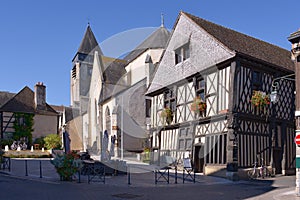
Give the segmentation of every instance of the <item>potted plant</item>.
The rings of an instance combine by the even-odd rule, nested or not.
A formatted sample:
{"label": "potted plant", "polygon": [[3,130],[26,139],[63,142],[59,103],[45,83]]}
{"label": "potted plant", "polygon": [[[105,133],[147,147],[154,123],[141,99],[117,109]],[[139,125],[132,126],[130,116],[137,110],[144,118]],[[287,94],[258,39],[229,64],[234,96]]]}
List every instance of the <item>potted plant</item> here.
{"label": "potted plant", "polygon": [[72,181],[72,178],[76,172],[77,173],[80,170],[82,166],[82,162],[79,155],[74,151],[71,152],[66,154],[58,154],[51,162],[55,167],[57,172],[60,176],[60,179],[64,181]]}
{"label": "potted plant", "polygon": [[168,125],[171,124],[172,120],[173,122],[173,111],[169,108],[167,107],[163,109],[161,113],[161,117],[164,119],[162,120],[168,124]]}
{"label": "potted plant", "polygon": [[198,96],[196,97],[195,97],[191,105],[191,111],[192,111],[198,115],[201,116],[203,116],[204,112],[205,113],[207,105],[206,105],[205,101],[204,101]]}
{"label": "potted plant", "polygon": [[261,108],[270,104],[270,99],[268,95],[264,92],[260,91],[254,91],[251,99],[251,103],[256,107],[257,107]]}

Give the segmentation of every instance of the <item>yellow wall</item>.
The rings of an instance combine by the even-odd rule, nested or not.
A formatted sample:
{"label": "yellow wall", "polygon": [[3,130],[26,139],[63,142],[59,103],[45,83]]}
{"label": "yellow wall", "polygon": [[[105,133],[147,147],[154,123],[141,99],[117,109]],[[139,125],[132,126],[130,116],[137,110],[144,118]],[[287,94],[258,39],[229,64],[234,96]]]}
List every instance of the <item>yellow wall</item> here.
{"label": "yellow wall", "polygon": [[34,117],[34,124],[33,128],[34,130],[32,134],[33,140],[36,138],[42,137],[42,136],[44,137],[50,134],[55,134],[59,131],[57,129],[58,125],[57,122],[58,124],[57,116],[52,116],[42,115],[36,114]]}

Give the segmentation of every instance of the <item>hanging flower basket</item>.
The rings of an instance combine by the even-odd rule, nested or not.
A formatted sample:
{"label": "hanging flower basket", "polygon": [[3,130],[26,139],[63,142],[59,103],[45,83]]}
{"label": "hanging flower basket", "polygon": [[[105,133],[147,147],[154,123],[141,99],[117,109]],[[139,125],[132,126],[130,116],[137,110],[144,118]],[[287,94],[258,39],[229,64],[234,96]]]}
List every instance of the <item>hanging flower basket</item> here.
{"label": "hanging flower basket", "polygon": [[161,113],[161,117],[164,119],[162,120],[168,124],[168,125],[171,124],[172,120],[173,122],[173,113],[171,109],[167,107],[166,108],[165,107]]}
{"label": "hanging flower basket", "polygon": [[198,97],[195,97],[192,103],[190,109],[191,107],[191,111],[192,111],[198,115],[203,116],[204,112],[205,113],[207,105],[206,104],[201,98],[197,96]]}
{"label": "hanging flower basket", "polygon": [[261,112],[266,106],[270,105],[270,99],[269,94],[268,96],[265,92],[259,91],[254,91],[252,96],[251,100],[250,100],[252,104],[258,111],[259,112]]}

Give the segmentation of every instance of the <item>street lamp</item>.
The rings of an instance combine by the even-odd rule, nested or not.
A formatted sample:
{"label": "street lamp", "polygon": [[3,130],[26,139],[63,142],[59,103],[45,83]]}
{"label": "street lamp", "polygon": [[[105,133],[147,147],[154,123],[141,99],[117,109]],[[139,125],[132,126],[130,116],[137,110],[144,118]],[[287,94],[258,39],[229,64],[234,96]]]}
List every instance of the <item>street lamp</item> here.
{"label": "street lamp", "polygon": [[286,80],[295,81],[295,79],[289,77],[295,76],[295,74],[288,74],[290,75],[286,75],[281,77],[275,78],[272,82],[272,87],[273,89],[270,95],[270,98],[271,102],[276,103],[278,102],[279,98],[278,92],[279,82],[281,80]]}
{"label": "street lamp", "polygon": [[277,93],[277,88],[278,82],[274,83],[272,83],[272,87],[275,89],[271,92],[270,97],[271,102],[276,103],[278,102],[279,97]]}

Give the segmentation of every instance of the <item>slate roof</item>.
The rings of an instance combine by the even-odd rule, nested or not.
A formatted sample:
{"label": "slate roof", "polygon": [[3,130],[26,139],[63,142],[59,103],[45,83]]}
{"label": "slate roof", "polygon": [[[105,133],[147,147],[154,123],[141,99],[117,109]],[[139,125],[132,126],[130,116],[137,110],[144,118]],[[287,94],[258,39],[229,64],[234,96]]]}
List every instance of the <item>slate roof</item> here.
{"label": "slate roof", "polygon": [[34,97],[34,93],[29,87],[25,86],[21,91],[14,95],[8,100],[0,107],[0,111],[7,112],[13,112],[32,113],[42,114],[53,115],[57,115],[57,113],[50,105],[46,104],[46,109],[44,110],[36,110],[35,107]]}
{"label": "slate roof", "polygon": [[140,44],[124,58],[128,63],[135,59],[137,57],[148,49],[154,49],[165,48],[170,37],[171,34],[163,25],[156,30]]}
{"label": "slate roof", "polygon": [[192,20],[199,26],[211,35],[230,49],[242,54],[248,55],[252,57],[272,64],[281,67],[294,71],[294,64],[290,58],[290,51],[258,39],[252,37],[225,27],[216,24],[195,16],[185,12],[181,12]]}
{"label": "slate roof", "polygon": [[89,54],[92,53],[97,50],[99,54],[103,54],[101,49],[100,48],[96,39],[91,29],[90,25],[88,25],[88,26],[85,33],[80,45],[78,49],[77,53]]}
{"label": "slate roof", "polygon": [[116,84],[120,80],[122,76],[126,74],[125,65],[126,65],[126,61],[124,60],[111,58],[103,56],[101,56],[101,60],[104,68],[103,76],[104,80],[105,83]]}
{"label": "slate roof", "polygon": [[104,83],[105,85],[101,91],[100,96],[99,102],[105,101],[107,99],[125,89],[128,87],[129,87],[124,79],[125,75],[126,75],[126,71],[124,67],[125,66],[124,63],[117,62],[113,62],[108,65],[103,74],[104,78]]}
{"label": "slate roof", "polygon": [[80,116],[80,113],[79,108],[65,107],[65,123],[66,123],[79,116]]}
{"label": "slate roof", "polygon": [[126,83],[123,79],[123,78],[126,74],[125,65],[126,67],[126,61],[121,59],[117,59],[99,55],[102,64],[103,78],[104,86],[100,94],[100,98],[99,102],[101,102],[106,99],[117,93],[127,87]]}

